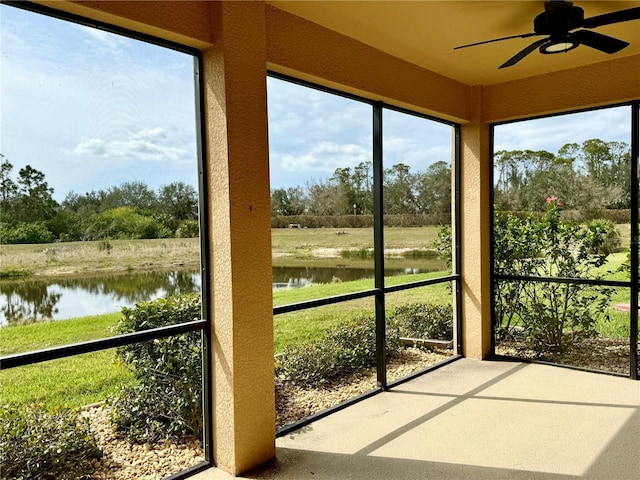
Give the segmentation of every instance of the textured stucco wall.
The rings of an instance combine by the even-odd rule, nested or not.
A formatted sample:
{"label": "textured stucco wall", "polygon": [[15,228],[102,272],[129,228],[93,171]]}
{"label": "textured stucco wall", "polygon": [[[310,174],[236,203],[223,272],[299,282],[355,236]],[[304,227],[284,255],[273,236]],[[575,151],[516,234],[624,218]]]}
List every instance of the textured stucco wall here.
{"label": "textured stucco wall", "polygon": [[433,72],[428,71],[301,18],[267,5],[267,55],[270,69],[376,100],[380,100],[453,121],[468,121],[471,117],[469,101],[470,87]]}
{"label": "textured stucco wall", "polygon": [[491,353],[490,268],[490,140],[490,127],[482,118],[483,91],[481,87],[475,87],[471,99],[475,116],[473,121],[461,126],[461,209],[462,301],[462,316],[463,352],[465,356],[472,358],[485,358]]}
{"label": "textured stucco wall", "polygon": [[601,63],[505,83],[484,87],[483,109],[485,121],[495,122],[572,110],[588,108],[640,99],[640,55],[606,61]]}
{"label": "textured stucco wall", "polygon": [[483,358],[490,353],[489,242],[489,123],[640,98],[640,59],[636,56],[533,78],[484,87],[471,87],[408,63],[261,2],[244,2],[38,1],[52,7],[204,50],[204,67],[208,168],[210,243],[213,276],[210,280],[214,328],[213,332],[214,436],[215,460],[220,467],[236,475],[274,456],[273,343],[268,159],[265,66],[276,71],[462,123],[462,205],[463,321],[464,352],[468,357]]}
{"label": "textured stucco wall", "polygon": [[207,176],[210,195],[210,247],[213,276],[211,287],[213,331],[214,439],[215,462],[221,468],[235,475],[275,457],[275,430],[273,337],[269,169],[267,130],[265,32],[264,5],[259,2],[215,2],[212,8],[216,40],[214,46],[204,52],[205,108],[208,163]]}
{"label": "textured stucco wall", "polygon": [[213,38],[213,32],[209,10],[209,2],[188,0],[182,1],[133,1],[75,0],[71,1],[49,0],[37,0],[33,3],[43,4],[55,9],[87,17],[113,25],[161,38],[195,48],[204,49],[211,45]]}

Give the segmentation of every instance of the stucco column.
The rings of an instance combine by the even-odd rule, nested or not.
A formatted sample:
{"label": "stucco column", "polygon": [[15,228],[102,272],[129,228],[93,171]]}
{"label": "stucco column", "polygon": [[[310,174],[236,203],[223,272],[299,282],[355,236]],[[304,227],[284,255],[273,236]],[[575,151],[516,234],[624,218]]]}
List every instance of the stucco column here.
{"label": "stucco column", "polygon": [[203,52],[203,69],[207,159],[206,178],[209,194],[209,240],[212,277],[210,281],[212,328],[213,433],[214,461],[218,467],[232,474],[239,474],[275,457],[275,421],[270,209],[266,91],[265,7],[263,2],[224,2],[211,3],[214,43],[213,47]]}
{"label": "stucco column", "polygon": [[473,95],[474,113],[473,122],[461,125],[461,203],[462,291],[463,343],[464,355],[470,358],[486,358],[491,352],[490,263],[490,175],[489,167],[490,161],[490,126],[482,120],[482,87],[474,87]]}

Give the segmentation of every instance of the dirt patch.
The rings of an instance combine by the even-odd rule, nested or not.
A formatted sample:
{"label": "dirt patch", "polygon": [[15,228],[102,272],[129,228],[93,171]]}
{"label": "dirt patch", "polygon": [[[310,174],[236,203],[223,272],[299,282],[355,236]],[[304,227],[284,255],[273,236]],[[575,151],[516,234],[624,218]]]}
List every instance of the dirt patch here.
{"label": "dirt patch", "polygon": [[103,452],[103,458],[93,461],[95,471],[91,478],[101,480],[154,480],[167,477],[204,461],[203,448],[199,439],[188,438],[180,442],[162,442],[138,444],[129,443],[118,434],[109,423],[109,415],[108,406],[98,405],[86,409],[82,414],[88,417],[98,445]]}
{"label": "dirt patch", "polygon": [[615,310],[630,313],[631,309],[631,307],[629,303],[617,303],[612,305],[612,308]]}
{"label": "dirt patch", "polygon": [[[132,445],[119,436],[109,424],[107,407],[95,406],[85,410],[104,455],[102,459],[94,463],[96,471],[92,478],[102,480],[146,480],[159,479],[188,468],[204,460],[202,445],[199,439],[186,439],[180,443],[163,442]],[[276,428],[281,428],[375,388],[376,382],[375,368],[367,368],[319,388],[304,388],[289,381],[276,379]],[[610,372],[629,374],[629,343],[622,340],[597,338],[584,340],[564,353],[539,355],[521,342],[507,341],[499,343],[496,347],[496,353],[525,359],[536,359]],[[431,350],[415,348],[408,348],[389,363],[387,373],[389,381],[397,380],[448,358],[453,354],[450,350]]]}
{"label": "dirt patch", "polygon": [[530,348],[523,342],[513,340],[503,341],[496,344],[496,354],[526,359],[534,359],[596,370],[615,373],[629,374],[629,360],[630,346],[629,341],[604,338],[589,338],[572,345],[566,352],[538,354]]}
{"label": "dirt patch", "polygon": [[[280,380],[276,380],[276,428],[280,428],[295,422],[373,389],[376,385],[376,368],[369,368],[355,372],[336,381],[329,383],[321,388],[307,388],[297,385],[293,382]],[[452,355],[452,351],[438,350],[424,350],[416,348],[407,348],[396,358],[390,361],[387,370],[387,376],[389,381],[397,380],[446,359]]]}

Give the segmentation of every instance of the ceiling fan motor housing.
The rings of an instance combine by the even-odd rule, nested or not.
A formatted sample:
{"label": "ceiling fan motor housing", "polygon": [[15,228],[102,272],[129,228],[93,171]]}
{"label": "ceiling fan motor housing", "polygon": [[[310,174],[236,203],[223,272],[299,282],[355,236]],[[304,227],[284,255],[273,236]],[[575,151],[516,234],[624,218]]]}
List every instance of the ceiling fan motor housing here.
{"label": "ceiling fan motor housing", "polygon": [[569,31],[582,26],[584,23],[584,11],[582,8],[569,5],[560,7],[549,8],[544,12],[536,16],[534,20],[534,30],[536,34],[543,35],[549,35],[552,40],[558,40],[566,38]]}

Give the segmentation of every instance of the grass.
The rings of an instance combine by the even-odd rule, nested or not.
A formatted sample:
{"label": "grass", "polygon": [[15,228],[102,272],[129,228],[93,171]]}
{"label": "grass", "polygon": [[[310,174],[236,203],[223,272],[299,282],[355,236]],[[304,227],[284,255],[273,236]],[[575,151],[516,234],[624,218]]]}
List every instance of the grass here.
{"label": "grass", "polygon": [[106,350],[11,369],[0,372],[0,383],[1,387],[0,402],[6,404],[43,403],[48,409],[60,405],[79,407],[105,400],[108,396],[117,394],[122,385],[132,381],[132,376],[128,369],[121,365],[114,363],[115,355],[114,350]]}
{"label": "grass", "polygon": [[93,273],[138,270],[154,270],[170,268],[176,264],[198,268],[200,264],[200,256],[199,239],[168,238],[170,239],[140,240],[110,240],[111,249],[104,248],[104,241],[73,242],[50,244],[4,245],[0,251],[0,278],[12,277],[21,272],[25,273],[34,272],[42,276],[63,276]]}
{"label": "grass", "polygon": [[67,320],[43,322],[0,329],[0,355],[7,355],[91,340],[111,336],[110,327],[114,326],[121,317],[121,313],[112,313],[103,315],[91,316]]}
{"label": "grass", "polygon": [[[42,402],[49,406],[59,405],[80,406],[100,401],[117,392],[121,384],[132,381],[130,371],[114,362],[115,355],[112,349],[0,372],[0,403],[21,403]],[[0,352],[5,355],[104,337],[111,335],[109,328],[118,321],[120,313],[59,321],[0,328]],[[331,327],[351,318],[362,315],[374,317],[374,297],[361,299],[279,315],[274,317],[275,352],[279,353],[288,345],[317,340]],[[373,278],[355,281],[316,285],[298,289],[274,291],[274,305],[289,304],[373,288]],[[417,302],[444,304],[451,301],[451,294],[446,283],[388,294],[385,300],[388,312],[400,305]],[[610,310],[611,320],[597,324],[599,335],[612,338],[629,338],[629,314]],[[606,275],[607,279],[627,280],[628,274],[617,269],[626,259],[626,253],[612,254],[603,270],[613,272]],[[442,276],[448,272],[415,274],[387,278],[388,286]],[[629,302],[629,289],[619,288],[614,293],[612,303]],[[418,228],[401,230],[422,230]],[[335,258],[331,262],[335,267]]]}
{"label": "grass", "polygon": [[[107,350],[0,371],[0,403],[43,403],[48,407],[59,405],[78,407],[104,400],[110,395],[116,394],[123,383],[131,381],[131,373],[123,366],[115,363],[115,350]],[[41,349],[111,336],[110,327],[116,324],[120,317],[120,313],[85,317],[70,320],[56,321],[0,328],[0,352],[5,355]]]}
{"label": "grass", "polygon": [[[272,229],[272,248],[275,259],[283,255],[301,258],[310,257],[320,249],[329,249],[338,251],[335,256],[340,256],[341,252],[352,250],[358,252],[373,248],[374,241],[372,228],[321,228],[317,229]],[[433,248],[433,243],[437,236],[438,226],[426,226],[422,227],[385,227],[385,249],[394,249],[399,248],[417,250],[428,248]]]}
{"label": "grass", "polygon": [[[328,328],[344,322],[348,319],[364,315],[374,318],[374,297],[369,297],[336,304],[323,306],[274,316],[274,349],[276,354],[282,352],[286,346],[319,340]],[[373,279],[317,285],[291,290],[274,291],[274,305],[282,305],[331,296],[365,290],[373,288]],[[400,305],[422,302],[438,304],[450,303],[452,297],[446,283],[398,292],[386,295],[386,307],[389,312]],[[390,277],[387,281],[388,286],[442,276],[445,272]]]}

